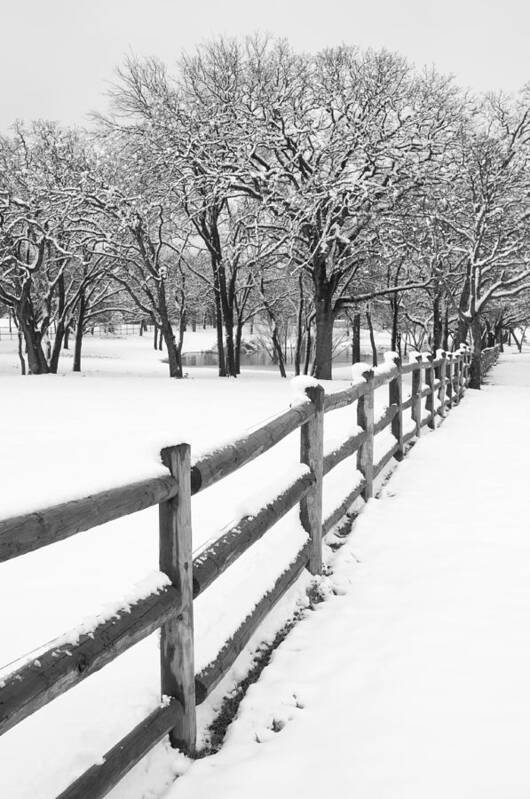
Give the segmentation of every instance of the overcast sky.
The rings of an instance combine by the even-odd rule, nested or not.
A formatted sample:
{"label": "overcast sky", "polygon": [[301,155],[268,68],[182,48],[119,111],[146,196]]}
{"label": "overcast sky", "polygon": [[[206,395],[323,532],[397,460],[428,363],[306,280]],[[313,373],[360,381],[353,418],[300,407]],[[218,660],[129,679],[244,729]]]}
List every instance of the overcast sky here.
{"label": "overcast sky", "polygon": [[15,119],[48,118],[67,123],[86,124],[88,111],[106,109],[105,93],[115,68],[127,53],[157,56],[172,64],[180,53],[216,35],[240,35],[261,31],[288,37],[297,50],[311,50],[342,43],[398,50],[418,65],[435,64],[441,71],[453,73],[462,85],[478,90],[497,89],[516,90],[530,79],[530,0],[320,0],[123,0],[0,0],[2,39],[0,47],[0,129],[5,130]]}

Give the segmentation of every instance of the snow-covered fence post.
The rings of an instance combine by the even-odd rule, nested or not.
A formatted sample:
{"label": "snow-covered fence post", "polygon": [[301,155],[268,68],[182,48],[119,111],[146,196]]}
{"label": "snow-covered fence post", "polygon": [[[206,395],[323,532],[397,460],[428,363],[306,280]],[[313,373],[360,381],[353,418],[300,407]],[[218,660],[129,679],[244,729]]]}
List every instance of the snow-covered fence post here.
{"label": "snow-covered fence post", "polygon": [[396,354],[392,360],[398,371],[396,377],[389,381],[389,407],[395,406],[395,414],[391,423],[391,431],[398,443],[398,448],[394,455],[395,459],[399,461],[403,459],[404,452],[403,437],[403,420],[402,397],[402,383],[401,360]]}
{"label": "snow-covered fence post", "polygon": [[365,440],[358,450],[357,455],[357,468],[362,474],[365,481],[365,485],[362,495],[365,501],[373,496],[373,465],[374,443],[374,394],[373,379],[374,375],[373,370],[368,369],[361,374],[368,384],[366,393],[357,400],[357,423],[367,434]]}
{"label": "snow-covered fence post", "polygon": [[465,391],[467,386],[467,346],[462,344],[460,348],[461,364],[461,377],[462,395]]}
{"label": "snow-covered fence post", "polygon": [[460,399],[464,395],[466,386],[465,373],[465,368],[466,350],[464,345],[460,350],[460,359],[459,382],[459,395]]}
{"label": "snow-covered fence post", "polygon": [[453,396],[452,398],[453,402],[453,406],[458,404],[460,397],[460,368],[461,364],[460,359],[460,355],[457,350],[453,355]]}
{"label": "snow-covered fence post", "polygon": [[460,392],[462,397],[464,396],[466,389],[467,385],[466,380],[466,368],[467,346],[463,344],[463,348],[461,352],[461,363],[460,386]]}
{"label": "snow-covered fence post", "polygon": [[437,354],[441,359],[441,363],[439,367],[439,376],[440,384],[438,396],[441,404],[440,409],[440,414],[442,418],[445,418],[447,414],[446,405],[447,374],[447,353],[443,350],[439,350]]}
{"label": "snow-covered fence post", "polygon": [[454,404],[458,404],[460,400],[461,396],[461,385],[462,363],[462,355],[460,351],[456,351],[454,358],[454,394],[453,396]]}
{"label": "snow-covered fence post", "polygon": [[301,426],[300,453],[300,461],[311,469],[316,479],[312,489],[300,500],[300,518],[302,525],[309,535],[311,540],[311,547],[309,561],[309,571],[313,574],[320,574],[322,570],[322,492],[323,470],[323,435],[324,413],[324,390],[321,385],[307,386],[304,392],[314,407],[315,413],[306,423]]}
{"label": "snow-covered fence post", "polygon": [[415,358],[419,367],[412,372],[412,389],[411,393],[412,397],[412,404],[411,415],[416,427],[416,436],[420,438],[421,432],[422,400],[422,387],[423,383],[422,376],[423,370],[422,361],[422,357],[419,353]]}
{"label": "snow-covered fence post", "polygon": [[196,713],[194,659],[192,548],[190,462],[190,447],[186,443],[164,449],[161,453],[162,462],[168,467],[178,486],[176,495],[171,499],[159,504],[159,558],[160,570],[166,574],[179,593],[182,602],[180,611],[162,626],[160,647],[161,667],[161,696],[176,698],[180,707],[177,724],[170,732],[171,744],[189,754],[194,753],[196,742]]}
{"label": "snow-covered fence post", "polygon": [[446,395],[448,402],[448,410],[450,411],[452,408],[454,403],[453,396],[453,357],[452,353],[446,353]]}
{"label": "snow-covered fence post", "polygon": [[425,369],[425,382],[430,392],[426,398],[426,410],[430,415],[428,423],[428,427],[432,429],[436,429],[436,421],[435,416],[436,412],[435,391],[434,387],[435,383],[435,369],[433,363],[433,358],[432,354],[428,353],[424,355],[426,360]]}
{"label": "snow-covered fence post", "polygon": [[465,384],[466,390],[469,386],[470,382],[470,377],[471,355],[471,350],[467,345],[466,349],[465,364]]}

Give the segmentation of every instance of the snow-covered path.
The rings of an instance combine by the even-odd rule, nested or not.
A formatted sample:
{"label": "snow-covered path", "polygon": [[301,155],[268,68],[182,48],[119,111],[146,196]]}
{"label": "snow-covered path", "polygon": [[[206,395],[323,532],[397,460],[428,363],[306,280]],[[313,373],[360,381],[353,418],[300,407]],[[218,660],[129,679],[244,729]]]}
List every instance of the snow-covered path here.
{"label": "snow-covered path", "polygon": [[365,799],[489,799],[521,799],[530,795],[528,740],[530,719],[530,504],[528,443],[530,439],[530,355],[508,354],[492,372],[488,385],[480,392],[470,392],[436,434],[425,435],[398,469],[378,500],[372,500],[357,522],[355,532],[338,553],[333,581],[336,593],[300,622],[278,649],[257,683],[250,688],[220,753],[194,763],[167,794],[170,799],[234,799],[251,796],[255,799],[332,796]]}

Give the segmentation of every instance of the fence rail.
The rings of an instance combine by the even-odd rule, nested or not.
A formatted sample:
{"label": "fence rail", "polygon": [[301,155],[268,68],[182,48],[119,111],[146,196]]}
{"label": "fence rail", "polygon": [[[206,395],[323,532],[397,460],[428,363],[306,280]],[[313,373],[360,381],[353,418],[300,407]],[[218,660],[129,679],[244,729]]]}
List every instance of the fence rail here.
{"label": "fence rail", "polygon": [[[98,670],[157,629],[161,629],[161,705],[59,796],[59,799],[102,798],[159,741],[168,734],[173,745],[192,755],[195,747],[196,709],[225,675],[267,614],[306,568],[314,575],[322,571],[322,537],[340,521],[360,495],[367,501],[373,494],[374,480],[393,457],[400,461],[409,442],[421,435],[425,424],[434,429],[460,400],[469,384],[471,355],[466,347],[455,353],[417,356],[413,362],[402,365],[396,355],[378,370],[366,369],[349,388],[326,395],[320,384],[306,387],[306,400],[226,446],[217,449],[191,463],[188,444],[166,448],[160,453],[169,475],[135,483],[15,518],[0,521],[0,563],[128,514],[153,506],[159,505],[160,558],[161,584],[157,589],[125,605],[110,618],[101,620],[94,629],[60,639],[4,679],[0,695],[0,735]],[[297,503],[308,539],[211,663],[196,674],[194,668],[193,601]],[[301,473],[289,481],[281,493],[253,516],[245,516],[192,557],[191,496],[246,465],[299,428]],[[357,454],[357,471],[352,474],[352,490],[327,518],[322,518],[322,479],[346,458]],[[358,430],[328,453],[323,452],[325,414],[355,404]],[[389,427],[395,442],[374,463],[374,436]],[[388,407],[377,420],[374,413],[374,391],[388,384]],[[483,352],[484,372],[497,360],[498,347]],[[403,400],[403,375],[412,375],[412,394]],[[404,428],[405,411],[410,411],[411,428]]]}

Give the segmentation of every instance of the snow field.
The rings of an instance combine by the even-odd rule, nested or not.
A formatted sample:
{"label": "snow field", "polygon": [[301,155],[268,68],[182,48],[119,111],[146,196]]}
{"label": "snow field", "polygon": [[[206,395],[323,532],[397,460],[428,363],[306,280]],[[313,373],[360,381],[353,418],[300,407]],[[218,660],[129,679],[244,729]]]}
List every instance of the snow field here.
{"label": "snow field", "polygon": [[335,556],[331,582],[336,594],[307,614],[275,652],[269,665],[248,692],[220,752],[194,764],[167,794],[167,799],[197,799],[214,794],[219,799],[245,797],[251,785],[253,798],[302,796],[318,799],[323,795],[358,796],[367,799],[447,799],[475,799],[528,796],[529,785],[526,735],[530,713],[530,652],[524,631],[530,626],[530,541],[528,534],[527,454],[521,443],[530,437],[530,354],[503,356],[482,392],[469,392],[435,435],[424,435],[384,488],[359,517],[353,533]]}
{"label": "snow field", "polygon": [[[178,382],[166,378],[165,366],[158,376],[143,376],[136,340],[130,358],[123,341],[117,343],[124,366],[119,375],[87,372],[81,375],[0,378],[1,409],[0,430],[4,456],[0,461],[1,517],[23,513],[130,481],[165,473],[158,456],[161,447],[184,440],[191,443],[193,456],[234,437],[286,408],[292,400],[291,387],[272,372],[250,372],[234,382],[215,379],[213,370],[193,370],[190,379]],[[0,566],[0,601],[13,611],[3,617],[0,644],[0,679],[29,656],[34,660],[45,643],[101,613],[107,614],[124,597],[138,592],[150,580],[157,580],[158,519],[156,507],[110,523]],[[101,671],[0,738],[0,795],[18,799],[54,797],[159,703],[158,640],[154,634]],[[196,670],[207,664],[289,563],[306,538],[295,508],[196,601]],[[265,455],[192,499],[195,550],[245,513],[252,513],[299,471],[299,433],[294,433]],[[246,673],[257,645],[272,639],[297,607],[307,604],[306,589],[311,578],[305,573],[271,614],[225,680],[198,711],[201,737],[226,691]],[[156,796],[190,763],[163,744],[159,745],[111,795],[114,799]],[[353,457],[339,465],[325,481],[324,512],[326,516],[352,489],[358,478]],[[326,451],[356,430],[355,406],[332,412],[325,417]],[[387,391],[377,391],[379,413],[387,402]],[[28,741],[40,742],[31,752],[31,764],[27,763]],[[339,380],[326,390],[339,390],[347,384]],[[141,354],[147,364],[148,341]]]}

